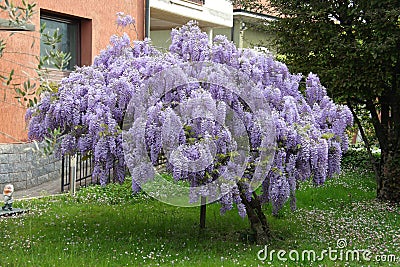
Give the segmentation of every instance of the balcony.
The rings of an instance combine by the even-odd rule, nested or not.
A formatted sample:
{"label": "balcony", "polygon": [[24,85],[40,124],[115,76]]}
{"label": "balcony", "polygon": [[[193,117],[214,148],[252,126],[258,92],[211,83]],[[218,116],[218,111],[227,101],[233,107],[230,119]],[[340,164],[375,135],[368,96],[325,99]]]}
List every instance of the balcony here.
{"label": "balcony", "polygon": [[207,0],[209,1],[201,0],[150,0],[150,25],[151,31],[170,30],[185,24],[191,20],[197,20],[201,28],[209,28],[232,27],[233,23],[233,8],[229,1],[223,0]]}

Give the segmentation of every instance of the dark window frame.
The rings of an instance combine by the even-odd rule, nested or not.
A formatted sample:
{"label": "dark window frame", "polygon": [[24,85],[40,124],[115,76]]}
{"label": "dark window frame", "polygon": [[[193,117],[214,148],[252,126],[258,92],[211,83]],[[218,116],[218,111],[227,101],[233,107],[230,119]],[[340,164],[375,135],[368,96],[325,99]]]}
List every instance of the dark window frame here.
{"label": "dark window frame", "polygon": [[[81,42],[81,20],[78,18],[74,18],[74,17],[62,14],[43,11],[41,9],[40,14],[40,20],[42,19],[49,20],[61,23],[76,25],[78,29],[77,30],[76,42],[75,46],[76,52],[76,64],[77,66],[81,66],[81,49],[82,51]],[[73,70],[74,65],[72,68],[63,69],[69,71]]]}

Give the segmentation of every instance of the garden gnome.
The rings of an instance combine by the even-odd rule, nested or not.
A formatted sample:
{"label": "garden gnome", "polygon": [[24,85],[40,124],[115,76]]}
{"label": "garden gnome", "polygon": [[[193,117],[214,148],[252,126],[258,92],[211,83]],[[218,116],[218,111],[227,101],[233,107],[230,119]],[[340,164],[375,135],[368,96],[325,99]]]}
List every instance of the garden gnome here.
{"label": "garden gnome", "polygon": [[12,208],[13,199],[12,197],[14,190],[14,188],[12,184],[6,184],[3,191],[4,200],[4,204],[5,204],[2,208],[2,210],[10,210],[11,212]]}

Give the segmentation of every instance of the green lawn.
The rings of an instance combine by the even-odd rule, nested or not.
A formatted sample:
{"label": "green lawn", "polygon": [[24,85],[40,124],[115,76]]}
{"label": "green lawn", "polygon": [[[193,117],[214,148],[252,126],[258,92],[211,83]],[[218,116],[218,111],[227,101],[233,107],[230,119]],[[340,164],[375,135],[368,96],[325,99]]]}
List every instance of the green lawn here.
{"label": "green lawn", "polygon": [[[265,247],[252,244],[247,231],[249,222],[240,218],[235,209],[220,217],[218,204],[207,206],[207,227],[203,232],[198,229],[199,208],[182,208],[166,205],[142,195],[134,197],[129,196],[129,185],[119,186],[114,185],[103,188],[97,187],[81,190],[76,198],[65,196],[36,200],[15,202],[14,206],[29,209],[29,213],[18,217],[0,218],[2,233],[0,241],[0,266],[282,266],[369,266],[397,266],[400,262],[375,262],[376,255],[393,255],[400,258],[400,207],[374,201],[375,187],[372,175],[367,173],[347,173],[338,178],[330,180],[323,187],[315,188],[308,183],[302,184],[297,193],[297,211],[291,212],[287,206],[280,213],[278,217],[273,217],[268,206],[265,211],[268,217],[274,237],[267,246],[268,256],[272,251],[285,250],[287,259],[291,249],[301,253],[306,250],[314,250],[319,257],[323,250],[337,249],[337,239],[346,243],[342,250],[342,259],[331,260],[326,254],[322,261],[279,261],[275,252],[272,263],[268,258],[263,261],[257,258],[258,252]],[[352,260],[344,261],[347,250],[370,249],[372,258],[370,262]],[[335,255],[341,258],[339,250]]]}

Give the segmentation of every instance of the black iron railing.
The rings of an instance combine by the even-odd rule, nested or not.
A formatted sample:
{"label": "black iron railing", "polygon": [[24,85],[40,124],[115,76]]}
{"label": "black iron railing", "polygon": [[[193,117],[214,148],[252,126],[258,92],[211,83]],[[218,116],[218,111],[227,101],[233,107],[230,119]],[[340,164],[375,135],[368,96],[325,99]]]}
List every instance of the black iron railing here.
{"label": "black iron railing", "polygon": [[[76,170],[76,176],[75,183],[77,187],[86,186],[90,184],[98,184],[100,180],[92,179],[92,158],[82,159],[82,155],[78,154],[75,158]],[[62,166],[61,177],[62,175],[61,184],[61,192],[71,191],[73,173],[72,175],[72,168],[73,162],[72,164],[73,157],[69,156],[62,156]]]}
{"label": "black iron railing", "polygon": [[[75,158],[76,170],[75,188],[84,187],[94,184],[100,184],[100,180],[99,177],[92,177],[93,167],[92,157],[83,157],[78,153]],[[62,156],[61,184],[61,192],[71,191],[72,184],[73,170],[73,156]],[[114,168],[109,170],[109,171],[106,183],[114,183],[118,182],[114,173]]]}
{"label": "black iron railing", "polygon": [[[77,154],[75,158],[76,170],[75,188],[84,187],[94,184],[100,184],[100,180],[99,177],[92,177],[93,166],[92,157],[87,157],[83,158],[81,154]],[[61,183],[61,192],[71,191],[72,184],[73,170],[72,165],[73,167],[73,157],[68,155],[62,157]],[[108,174],[108,178],[107,183],[113,182],[114,183],[116,182],[114,174],[114,169],[110,169]]]}
{"label": "black iron railing", "polygon": [[183,1],[191,2],[196,4],[203,5],[205,4],[205,0],[185,0]]}

